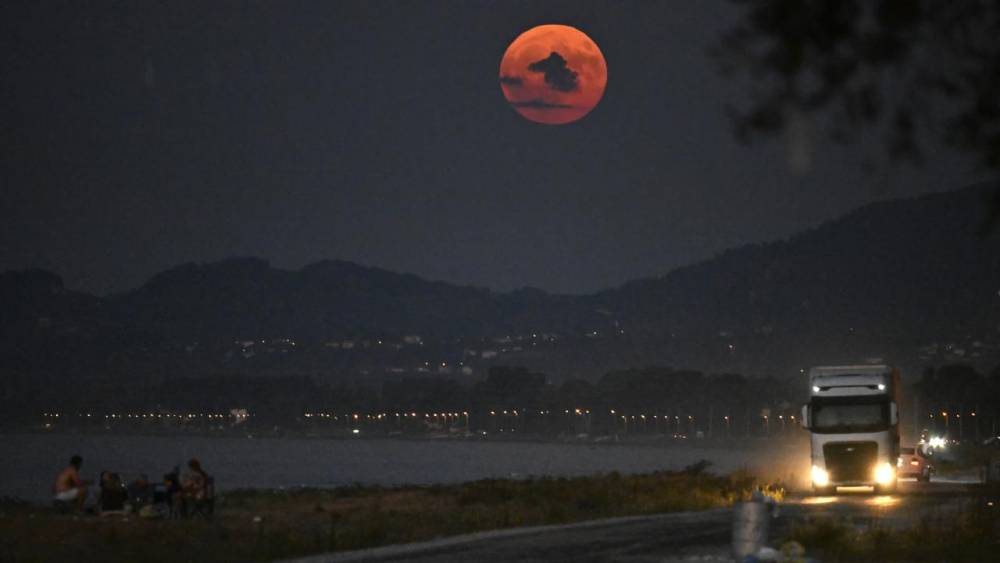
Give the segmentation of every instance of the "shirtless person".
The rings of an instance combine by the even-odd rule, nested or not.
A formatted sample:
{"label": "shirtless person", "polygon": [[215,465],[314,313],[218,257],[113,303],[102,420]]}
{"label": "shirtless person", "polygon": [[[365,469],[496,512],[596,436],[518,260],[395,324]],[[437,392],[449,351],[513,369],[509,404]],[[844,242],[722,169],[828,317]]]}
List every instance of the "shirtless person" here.
{"label": "shirtless person", "polygon": [[69,504],[73,504],[78,510],[82,510],[87,494],[86,482],[81,479],[79,474],[79,470],[82,464],[82,458],[78,455],[74,455],[71,459],[69,465],[59,473],[54,486],[55,496],[55,500]]}
{"label": "shirtless person", "polygon": [[186,476],[182,485],[185,497],[197,500],[204,500],[206,493],[207,475],[205,471],[201,468],[200,463],[197,459],[191,459],[188,464],[189,471]]}

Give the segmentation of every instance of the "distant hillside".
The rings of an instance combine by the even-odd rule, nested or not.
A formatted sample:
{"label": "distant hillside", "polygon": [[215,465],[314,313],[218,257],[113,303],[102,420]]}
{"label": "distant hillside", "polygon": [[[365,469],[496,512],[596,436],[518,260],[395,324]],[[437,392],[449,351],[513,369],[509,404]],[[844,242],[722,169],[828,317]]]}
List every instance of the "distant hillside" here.
{"label": "distant hillside", "polygon": [[[732,356],[739,366],[809,365],[821,361],[846,361],[878,356],[905,363],[917,363],[914,348],[965,340],[996,343],[1000,320],[1000,231],[984,237],[976,233],[986,209],[984,203],[989,187],[981,185],[953,192],[872,204],[785,241],[741,247],[657,279],[640,280],[593,296],[593,301],[620,314],[625,326],[648,338],[683,341],[681,345],[669,347],[674,357],[683,358],[700,345],[702,349],[694,354]],[[965,351],[970,359],[978,351],[971,347]]]}
{"label": "distant hillside", "polygon": [[244,258],[208,264],[185,264],[157,275],[139,289],[107,299],[110,314],[122,323],[171,339],[253,338],[261,336],[290,336],[305,340],[373,336],[396,337],[415,333],[431,339],[475,338],[504,334],[529,326],[550,330],[570,330],[589,315],[579,313],[576,298],[554,296],[538,290],[522,290],[500,295],[486,289],[458,286],[342,261],[322,261],[295,271],[272,268],[264,259]]}
{"label": "distant hillside", "polygon": [[985,211],[985,185],[952,192],[869,205],[785,241],[744,246],[658,278],[641,280],[588,296],[560,296],[533,289],[504,293],[438,282],[341,261],[324,261],[293,271],[274,268],[261,259],[242,258],[207,264],[185,264],[158,274],[137,290],[102,298],[66,291],[55,274],[35,271],[0,273],[0,372],[19,377],[117,377],[142,378],[211,373],[322,374],[351,379],[378,374],[460,369],[480,376],[490,364],[523,364],[560,377],[598,376],[612,369],[658,364],[709,370],[786,375],[810,364],[878,357],[912,367],[945,360],[993,361],[1000,356],[1000,231],[988,237],[974,234]]}
{"label": "distant hillside", "polygon": [[488,290],[458,287],[340,261],[322,262],[310,265],[297,272],[275,269],[263,260],[248,258],[201,265],[186,264],[157,275],[139,289],[108,300],[117,317],[168,338],[201,340],[221,335],[239,339],[291,335],[301,339],[339,337],[387,332],[400,333],[448,334],[454,331],[477,330],[476,319],[494,319],[493,299]]}

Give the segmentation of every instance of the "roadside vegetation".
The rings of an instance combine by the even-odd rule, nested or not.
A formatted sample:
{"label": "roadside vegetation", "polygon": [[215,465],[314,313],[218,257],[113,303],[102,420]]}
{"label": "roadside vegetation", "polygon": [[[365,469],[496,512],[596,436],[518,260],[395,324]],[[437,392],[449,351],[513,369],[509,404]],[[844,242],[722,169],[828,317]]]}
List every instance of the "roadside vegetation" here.
{"label": "roadside vegetation", "polygon": [[[760,485],[753,476],[742,472],[722,477],[707,472],[707,461],[679,471],[624,476],[616,473],[589,477],[512,480],[484,480],[454,485],[385,487],[357,486],[328,489],[309,489],[231,492],[218,497],[215,517],[210,520],[145,520],[136,518],[61,515],[44,508],[15,501],[0,502],[0,561],[127,560],[148,563],[184,561],[260,561],[418,541],[478,531],[524,526],[568,523],[600,518],[724,507],[748,497]],[[781,487],[768,486],[770,494],[781,496]]]}
{"label": "roadside vegetation", "polygon": [[949,511],[925,517],[915,526],[903,529],[889,527],[876,519],[868,522],[851,523],[831,518],[818,519],[792,528],[785,539],[800,542],[810,556],[826,563],[869,561],[892,562],[976,562],[995,561],[1000,550],[1000,490],[992,490],[971,501],[965,509],[958,512]]}

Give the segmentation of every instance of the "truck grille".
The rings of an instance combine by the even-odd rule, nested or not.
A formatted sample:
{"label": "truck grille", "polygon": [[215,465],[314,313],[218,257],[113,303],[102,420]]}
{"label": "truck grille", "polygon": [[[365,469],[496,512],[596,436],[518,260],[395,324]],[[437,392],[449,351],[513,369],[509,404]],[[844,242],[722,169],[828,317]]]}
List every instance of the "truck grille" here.
{"label": "truck grille", "polygon": [[852,443],[831,443],[823,445],[823,450],[826,467],[832,482],[864,482],[871,481],[873,468],[877,458],[877,444],[873,442],[856,442]]}

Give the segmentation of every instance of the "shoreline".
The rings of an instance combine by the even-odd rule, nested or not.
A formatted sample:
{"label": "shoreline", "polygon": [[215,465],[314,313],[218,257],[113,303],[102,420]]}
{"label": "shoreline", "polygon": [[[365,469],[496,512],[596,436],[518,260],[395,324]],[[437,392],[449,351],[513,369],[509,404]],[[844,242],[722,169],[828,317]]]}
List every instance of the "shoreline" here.
{"label": "shoreline", "polygon": [[98,433],[4,434],[0,442],[0,455],[9,461],[0,468],[0,495],[47,503],[51,480],[72,453],[84,457],[83,477],[93,480],[103,469],[120,473],[127,482],[144,473],[156,482],[173,467],[184,464],[196,456],[216,479],[217,490],[327,488],[361,483],[380,486],[452,484],[487,478],[578,477],[616,472],[629,475],[661,470],[679,470],[707,459],[711,471],[723,472],[751,469],[764,476],[785,479],[791,473],[806,474],[791,466],[802,457],[799,446],[791,443],[744,444],[738,445],[692,442],[678,444],[671,441],[647,443],[611,442],[588,443],[535,440],[441,440],[429,438],[365,437],[347,439],[303,438],[260,438],[149,434]]}
{"label": "shoreline", "polygon": [[543,444],[599,447],[613,447],[620,446],[635,447],[692,449],[752,449],[764,446],[791,447],[807,438],[807,434],[775,437],[692,438],[675,438],[666,434],[648,434],[636,437],[604,435],[581,439],[577,436],[548,436],[537,434],[526,434],[516,437],[510,434],[476,435],[430,435],[426,434],[394,435],[371,433],[360,435],[341,433],[320,434],[301,432],[290,432],[279,435],[265,432],[189,432],[109,431],[105,429],[73,429],[59,430],[31,427],[27,428],[0,428],[0,436],[30,435],[35,436],[84,436],[229,439],[263,440],[285,440],[354,442],[358,441],[415,442]]}

